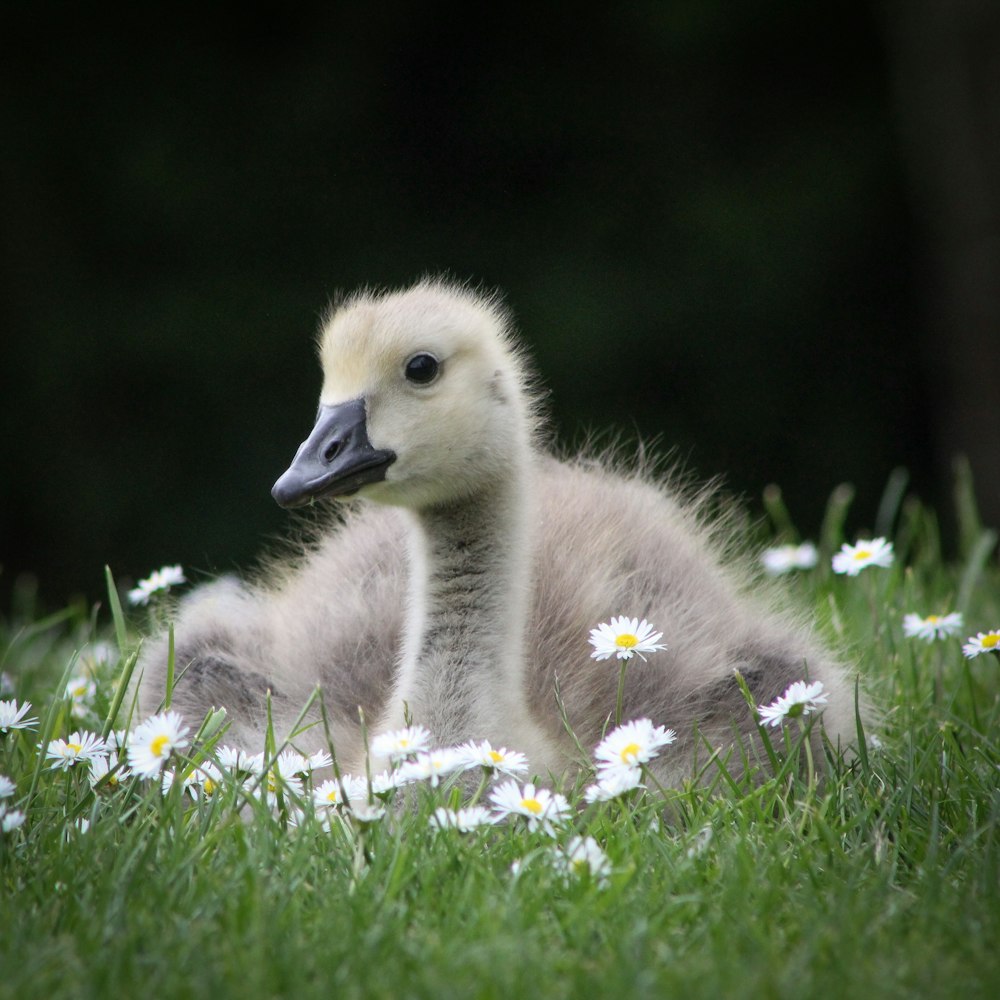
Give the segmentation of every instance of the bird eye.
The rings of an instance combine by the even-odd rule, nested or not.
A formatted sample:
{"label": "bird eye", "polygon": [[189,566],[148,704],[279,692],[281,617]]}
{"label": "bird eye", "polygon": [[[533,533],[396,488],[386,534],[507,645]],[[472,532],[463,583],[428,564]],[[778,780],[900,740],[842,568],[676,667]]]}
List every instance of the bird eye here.
{"label": "bird eye", "polygon": [[426,353],[418,353],[407,361],[404,371],[405,376],[410,382],[420,385],[428,384],[437,376],[440,368],[440,363],[433,355]]}

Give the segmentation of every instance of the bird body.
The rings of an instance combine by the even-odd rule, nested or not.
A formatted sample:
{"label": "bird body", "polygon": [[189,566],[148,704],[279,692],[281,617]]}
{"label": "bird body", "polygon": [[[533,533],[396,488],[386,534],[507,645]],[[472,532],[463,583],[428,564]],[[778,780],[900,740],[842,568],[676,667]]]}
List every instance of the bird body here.
{"label": "bird body", "polygon": [[[183,600],[176,623],[176,709],[197,718],[213,706],[226,706],[233,725],[228,739],[250,750],[262,748],[267,699],[281,738],[317,685],[322,691],[336,751],[346,769],[364,769],[359,707],[372,732],[399,727],[408,717],[428,727],[441,746],[481,738],[527,753],[534,773],[564,773],[574,757],[575,740],[592,749],[615,709],[618,666],[591,658],[589,630],[618,614],[646,618],[662,631],[666,649],[630,663],[624,691],[623,719],[646,717],[677,730],[679,740],[659,765],[659,779],[674,783],[693,773],[695,754],[756,738],[756,726],[733,674],[738,669],[759,702],[771,701],[797,679],[822,680],[829,697],[823,723],[833,742],[848,742],[855,731],[853,686],[847,669],[775,589],[756,580],[730,519],[706,514],[714,493],[693,494],[614,459],[558,460],[541,445],[541,422],[530,377],[500,303],[463,287],[426,280],[402,292],[357,294],[339,305],[325,321],[319,345],[324,377],[317,424],[272,492],[280,504],[293,506],[330,496],[344,501],[295,558],[269,561],[255,583],[226,578],[204,585]],[[141,656],[140,711],[153,711],[163,694],[167,641],[160,637]],[[295,741],[306,749],[318,747],[325,735],[317,725]]]}

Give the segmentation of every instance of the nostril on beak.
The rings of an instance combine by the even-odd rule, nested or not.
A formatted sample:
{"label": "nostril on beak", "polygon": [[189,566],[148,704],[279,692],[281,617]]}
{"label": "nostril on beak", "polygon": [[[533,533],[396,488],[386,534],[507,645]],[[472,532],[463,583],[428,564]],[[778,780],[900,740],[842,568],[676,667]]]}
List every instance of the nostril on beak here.
{"label": "nostril on beak", "polygon": [[341,450],[343,445],[342,441],[338,439],[334,439],[326,446],[323,452],[323,459],[327,464],[331,464]]}

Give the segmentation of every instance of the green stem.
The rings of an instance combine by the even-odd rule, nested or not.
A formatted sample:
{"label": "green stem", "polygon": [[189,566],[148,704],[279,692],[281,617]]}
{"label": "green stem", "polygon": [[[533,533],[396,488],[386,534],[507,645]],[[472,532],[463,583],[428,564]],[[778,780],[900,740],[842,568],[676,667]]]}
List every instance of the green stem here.
{"label": "green stem", "polygon": [[623,698],[626,672],[628,667],[628,659],[622,657],[618,681],[615,714],[615,727],[622,725]]}

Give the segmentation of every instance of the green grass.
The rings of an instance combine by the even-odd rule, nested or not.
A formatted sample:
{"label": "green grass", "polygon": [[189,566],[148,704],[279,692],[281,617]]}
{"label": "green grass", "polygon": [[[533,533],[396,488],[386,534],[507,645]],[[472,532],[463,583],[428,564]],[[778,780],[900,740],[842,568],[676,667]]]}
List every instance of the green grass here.
{"label": "green grass", "polygon": [[[789,581],[835,639],[849,650],[884,713],[877,745],[847,760],[830,752],[810,769],[782,765],[802,752],[796,724],[774,740],[775,759],[744,782],[712,766],[691,787],[586,808],[576,788],[563,789],[578,808],[570,830],[596,837],[614,865],[610,879],[566,878],[551,864],[551,839],[512,823],[465,835],[429,827],[430,811],[456,791],[422,788],[416,803],[361,831],[337,820],[328,831],[309,821],[295,828],[247,798],[234,781],[199,801],[139,780],[92,790],[81,767],[53,771],[40,759],[37,744],[81,727],[106,730],[115,711],[115,679],[132,661],[136,636],[113,605],[110,614],[74,608],[40,620],[23,597],[2,624],[3,668],[40,720],[36,729],[0,735],[0,771],[18,783],[7,807],[25,811],[25,824],[0,837],[0,997],[344,997],[858,997],[992,997],[1000,986],[1000,744],[1000,664],[995,656],[962,657],[962,638],[1000,625],[1000,578],[993,535],[979,525],[967,484],[960,494],[960,558],[944,564],[934,514],[907,500],[892,483],[875,526],[894,535],[897,564],[844,579],[829,572],[829,554],[839,543],[848,497],[835,494],[821,536],[821,565]],[[96,666],[97,694],[90,717],[74,721],[61,694],[67,678],[80,672],[99,638],[118,648],[110,663]],[[966,615],[963,636],[928,644],[902,636],[902,615],[954,610]],[[767,499],[775,524],[788,531],[779,497]],[[211,739],[198,741],[189,751],[211,751]]]}

